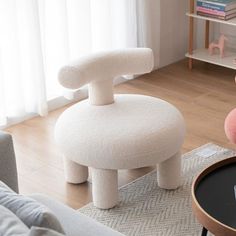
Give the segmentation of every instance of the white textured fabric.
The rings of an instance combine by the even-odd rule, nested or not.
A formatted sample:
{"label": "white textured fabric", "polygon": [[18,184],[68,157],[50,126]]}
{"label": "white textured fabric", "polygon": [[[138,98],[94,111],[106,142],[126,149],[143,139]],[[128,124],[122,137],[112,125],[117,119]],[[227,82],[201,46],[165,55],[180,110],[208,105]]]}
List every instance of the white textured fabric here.
{"label": "white textured fabric", "polygon": [[163,100],[147,96],[139,95],[115,95],[115,103],[104,106],[91,106],[87,100],[77,103],[65,111],[57,121],[55,132],[55,136],[58,146],[66,157],[82,165],[98,168],[107,169],[125,169],[136,168],[155,164],[163,161],[169,158],[179,151],[183,142],[185,131],[184,121],[182,116],[176,108]]}
{"label": "white textured fabric", "polygon": [[64,87],[72,89],[77,89],[84,85],[89,84],[89,100],[92,105],[105,105],[110,104],[114,102],[113,91],[113,79],[120,76],[125,75],[130,75],[148,73],[152,71],[154,62],[152,50],[148,48],[134,48],[128,49],[113,50],[97,53],[92,54],[88,56],[80,58],[79,60],[75,61],[61,69],[59,75],[59,81]]}
{"label": "white textured fabric", "polygon": [[102,52],[83,57],[78,60],[71,63],[71,64],[64,67],[60,70],[59,77],[59,81],[64,87],[72,89],[76,89],[80,87],[93,81],[100,81],[105,80],[112,79],[118,76],[148,73],[153,69],[153,54],[151,49],[147,48],[129,48],[131,49],[115,50]]}
{"label": "white textured fabric", "polygon": [[157,177],[158,181],[157,180],[159,187],[160,187],[164,189],[177,189],[182,183],[182,165],[181,160],[182,162],[181,154],[181,150],[174,155],[166,160],[162,162],[157,165],[158,171]]}
{"label": "white textured fabric", "polygon": [[117,204],[119,200],[118,193],[118,171],[116,170],[110,170],[98,169],[92,168],[92,187],[93,201],[95,206],[101,209],[108,209],[113,207]]}
{"label": "white textured fabric", "polygon": [[9,210],[6,208],[0,205],[0,235],[3,236],[25,236],[28,234],[29,230],[25,224],[15,215]]}
{"label": "white textured fabric", "polygon": [[72,161],[65,157],[63,158],[64,166],[64,174],[67,182],[70,183],[76,184],[81,183],[83,183],[87,181],[89,173],[88,168],[88,167],[80,165]]}
{"label": "white textured fabric", "polygon": [[[137,168],[160,163],[160,173],[162,173],[159,179],[163,187],[169,189],[177,188],[181,183],[181,158],[179,151],[183,142],[185,131],[184,121],[182,116],[178,110],[170,104],[162,100],[152,97],[140,95],[117,95],[114,100],[112,79],[123,74],[138,74],[151,72],[153,65],[153,54],[151,49],[145,48],[127,49],[116,51],[109,51],[97,54],[93,54],[61,69],[59,76],[59,80],[62,85],[68,88],[75,89],[89,83],[89,99],[78,103],[65,111],[60,117],[57,122],[55,133],[56,140],[64,155],[69,161],[65,162],[65,170],[66,178],[69,182],[80,183],[87,177],[87,170],[86,166],[93,167],[92,172],[92,180],[93,184],[92,189],[94,205],[99,208],[106,209],[114,207],[118,202],[117,181],[117,169],[128,169]],[[82,170],[82,174],[78,173]]]}

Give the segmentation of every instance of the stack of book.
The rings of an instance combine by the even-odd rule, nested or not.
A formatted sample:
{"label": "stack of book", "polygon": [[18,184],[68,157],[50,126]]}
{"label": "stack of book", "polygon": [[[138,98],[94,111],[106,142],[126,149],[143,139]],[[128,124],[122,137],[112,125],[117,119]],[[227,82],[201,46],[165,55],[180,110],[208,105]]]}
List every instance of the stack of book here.
{"label": "stack of book", "polygon": [[222,20],[228,20],[233,18],[236,17],[236,0],[197,0],[197,6],[196,11],[197,9],[197,14],[203,16],[210,17]]}

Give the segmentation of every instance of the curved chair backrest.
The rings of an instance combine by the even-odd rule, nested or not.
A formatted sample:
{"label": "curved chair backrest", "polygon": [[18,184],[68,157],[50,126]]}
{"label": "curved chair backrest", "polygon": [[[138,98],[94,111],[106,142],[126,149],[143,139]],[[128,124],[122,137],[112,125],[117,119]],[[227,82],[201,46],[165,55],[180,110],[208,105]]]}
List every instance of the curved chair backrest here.
{"label": "curved chair backrest", "polygon": [[67,88],[73,89],[77,89],[89,83],[89,100],[92,105],[103,105],[110,104],[114,102],[113,88],[113,78],[123,75],[128,75],[148,73],[153,69],[153,54],[151,49],[147,48],[132,48],[130,49],[116,50],[92,54],[86,57],[84,57],[62,68],[59,73],[59,81],[61,85]]}

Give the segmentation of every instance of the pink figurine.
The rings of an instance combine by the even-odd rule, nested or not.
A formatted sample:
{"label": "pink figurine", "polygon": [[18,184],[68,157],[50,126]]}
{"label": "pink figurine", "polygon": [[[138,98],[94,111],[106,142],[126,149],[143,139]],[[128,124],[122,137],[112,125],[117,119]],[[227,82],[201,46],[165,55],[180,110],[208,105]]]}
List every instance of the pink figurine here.
{"label": "pink figurine", "polygon": [[212,55],[213,55],[215,47],[216,48],[218,48],[219,49],[221,58],[225,57],[224,56],[225,41],[228,40],[225,36],[225,35],[222,34],[219,39],[217,43],[215,42],[210,43],[208,50],[209,50],[209,54]]}

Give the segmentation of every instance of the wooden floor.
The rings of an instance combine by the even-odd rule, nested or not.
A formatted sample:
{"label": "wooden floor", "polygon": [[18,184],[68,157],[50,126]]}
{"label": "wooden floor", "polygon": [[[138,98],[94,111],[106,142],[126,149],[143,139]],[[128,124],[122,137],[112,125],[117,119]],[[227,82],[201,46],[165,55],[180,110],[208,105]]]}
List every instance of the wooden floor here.
{"label": "wooden floor", "polygon": [[[163,68],[150,74],[117,86],[115,90],[118,93],[136,93],[154,96],[161,98],[175,105],[183,114],[185,118],[187,126],[187,134],[185,142],[183,146],[183,152],[186,152],[206,143],[211,142],[227,147],[235,148],[233,145],[229,144],[225,136],[223,127],[225,117],[230,110],[236,106],[236,86],[234,82],[235,71],[203,63],[196,62],[192,71],[187,70],[187,61],[185,60]],[[55,123],[58,117],[65,108],[50,113],[48,117],[44,118],[39,117],[32,119],[6,129],[13,135],[15,146],[19,176],[20,192],[26,194],[38,192],[47,194],[56,199],[65,203],[74,208],[79,208],[91,201],[91,184],[87,183],[78,185],[67,184],[64,179],[61,157],[55,145],[53,136]],[[120,171],[119,180],[119,186],[123,185],[152,170],[152,167],[143,169],[124,171]]]}

